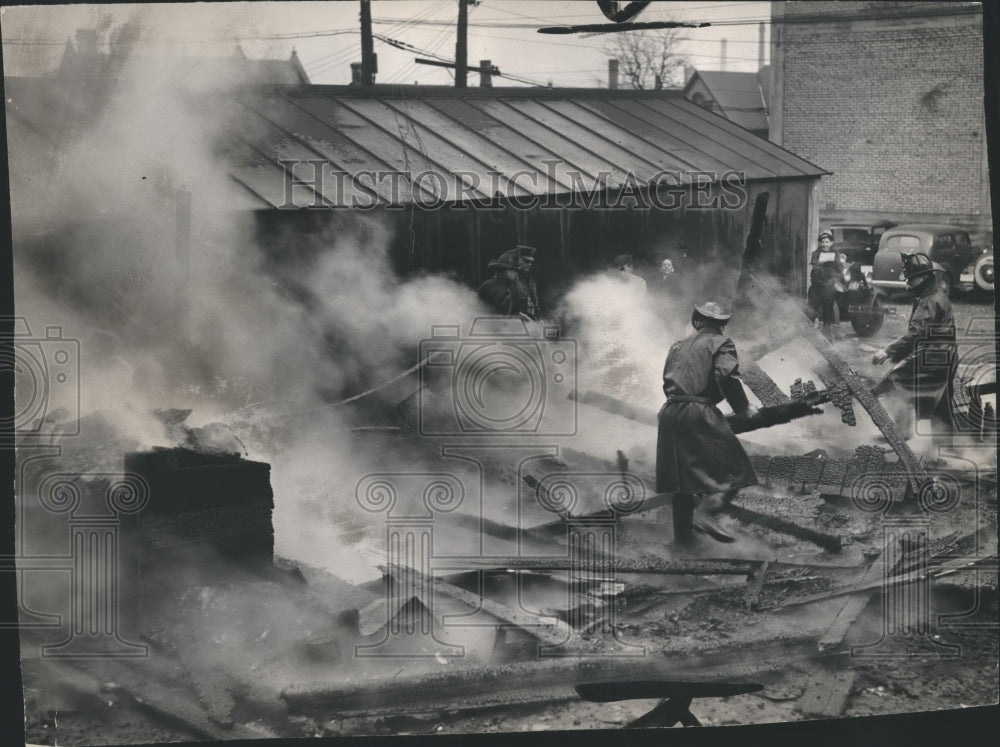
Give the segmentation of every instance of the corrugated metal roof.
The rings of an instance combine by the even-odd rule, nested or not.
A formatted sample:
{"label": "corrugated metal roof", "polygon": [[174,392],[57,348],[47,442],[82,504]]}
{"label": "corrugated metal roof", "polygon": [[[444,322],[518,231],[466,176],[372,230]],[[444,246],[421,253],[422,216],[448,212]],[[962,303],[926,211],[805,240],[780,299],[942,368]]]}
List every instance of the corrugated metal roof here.
{"label": "corrugated metal roof", "polygon": [[[321,198],[329,204],[349,207],[353,200],[370,201],[375,193],[380,203],[491,198],[498,191],[506,198],[591,191],[600,177],[612,188],[631,182],[643,186],[668,171],[687,183],[695,172],[721,175],[727,172],[742,172],[748,181],[816,177],[829,172],[684,99],[681,92],[592,89],[522,89],[479,88],[306,86],[239,92],[236,96],[239,107],[228,145],[232,176],[265,206],[312,206]],[[298,186],[288,195],[284,161],[314,162],[326,170],[322,184]],[[314,165],[294,167],[296,177],[311,182]],[[377,182],[367,173],[391,171],[407,174]]]}

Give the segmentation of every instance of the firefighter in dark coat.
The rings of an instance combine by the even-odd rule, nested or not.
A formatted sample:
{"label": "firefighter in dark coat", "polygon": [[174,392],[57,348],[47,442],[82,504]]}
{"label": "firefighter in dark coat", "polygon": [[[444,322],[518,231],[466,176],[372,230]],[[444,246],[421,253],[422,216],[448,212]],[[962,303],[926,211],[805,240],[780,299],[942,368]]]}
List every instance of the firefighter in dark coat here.
{"label": "firefighter in dark coat", "polygon": [[873,363],[880,364],[888,359],[897,364],[877,385],[875,393],[879,395],[896,392],[912,400],[916,419],[930,419],[932,433],[950,433],[953,428],[951,401],[952,383],[957,367],[957,346],[953,310],[946,290],[938,281],[938,276],[947,270],[932,262],[925,254],[902,254],[907,287],[914,299],[906,333],[873,357]]}
{"label": "firefighter in dark coat", "polygon": [[524,315],[535,321],[540,317],[540,308],[535,281],[530,272],[537,252],[534,247],[519,245],[487,264],[489,269],[494,275],[479,287],[478,294],[485,303],[499,314],[506,316]]}
{"label": "firefighter in dark coat", "polygon": [[757,477],[747,455],[716,404],[726,399],[737,414],[753,415],[756,411],[750,404],[739,378],[739,365],[735,344],[722,333],[730,316],[716,303],[711,302],[696,306],[692,317],[693,334],[671,346],[664,365],[663,388],[667,400],[659,412],[656,471],[656,492],[672,494],[675,540],[689,543],[695,530],[724,542],[734,541],[713,519],[735,496],[740,487],[757,484]]}

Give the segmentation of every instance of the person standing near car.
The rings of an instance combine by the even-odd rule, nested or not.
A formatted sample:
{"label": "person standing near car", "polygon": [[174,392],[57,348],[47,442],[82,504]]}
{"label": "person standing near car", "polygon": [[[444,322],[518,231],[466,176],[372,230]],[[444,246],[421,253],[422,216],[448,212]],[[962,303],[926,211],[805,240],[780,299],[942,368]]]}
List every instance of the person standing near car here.
{"label": "person standing near car", "polygon": [[[952,383],[957,367],[957,347],[954,317],[950,300],[937,275],[946,271],[943,267],[934,263],[924,254],[903,253],[901,257],[907,287],[914,299],[906,333],[872,357],[874,365],[884,363],[887,359],[897,364],[876,386],[875,394],[879,396],[896,392],[912,400],[915,420],[930,419],[932,433],[950,434],[954,426],[951,404]],[[913,424],[909,422],[903,430],[911,432]]]}
{"label": "person standing near car", "polygon": [[658,493],[672,494],[675,540],[682,543],[691,542],[695,530],[723,542],[735,541],[715,522],[715,517],[735,496],[739,488],[758,483],[757,477],[745,451],[716,405],[725,398],[736,413],[751,416],[757,411],[750,404],[739,377],[739,362],[734,342],[723,334],[729,317],[718,303],[708,302],[695,307],[691,321],[694,333],[670,346],[663,370],[663,391],[668,399],[659,412],[656,466],[656,488]]}
{"label": "person standing near car", "polygon": [[477,292],[479,296],[491,309],[504,316],[512,316],[523,315],[535,321],[540,317],[540,306],[535,281],[531,274],[536,252],[534,247],[518,245],[488,264],[488,269],[494,274],[480,286]]}
{"label": "person standing near car", "polygon": [[844,272],[844,267],[833,250],[833,233],[827,230],[820,233],[818,237],[818,245],[812,254],[810,260],[810,286],[807,293],[807,301],[813,321],[818,318],[821,322],[823,334],[828,338],[832,338],[833,326],[839,322],[836,298],[838,287],[842,280]]}

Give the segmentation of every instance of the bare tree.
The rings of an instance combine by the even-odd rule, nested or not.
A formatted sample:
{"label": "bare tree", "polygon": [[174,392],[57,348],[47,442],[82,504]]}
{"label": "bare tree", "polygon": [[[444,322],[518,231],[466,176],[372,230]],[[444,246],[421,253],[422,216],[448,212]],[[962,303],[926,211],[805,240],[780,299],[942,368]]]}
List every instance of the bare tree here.
{"label": "bare tree", "polygon": [[610,56],[618,59],[623,82],[633,89],[650,89],[669,86],[673,83],[683,83],[683,68],[689,59],[680,52],[680,29],[670,28],[648,31],[627,31],[610,34],[603,51]]}

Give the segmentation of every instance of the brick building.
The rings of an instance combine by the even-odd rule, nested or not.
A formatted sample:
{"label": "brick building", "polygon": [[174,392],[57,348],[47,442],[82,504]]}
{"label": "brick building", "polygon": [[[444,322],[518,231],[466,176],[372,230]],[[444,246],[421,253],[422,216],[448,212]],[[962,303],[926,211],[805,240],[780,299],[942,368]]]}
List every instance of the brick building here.
{"label": "brick building", "polygon": [[992,227],[984,104],[982,6],[975,3],[840,2],[782,1],[772,3],[770,140],[833,173],[816,186],[821,224],[891,220],[898,222],[953,222],[979,235]]}

